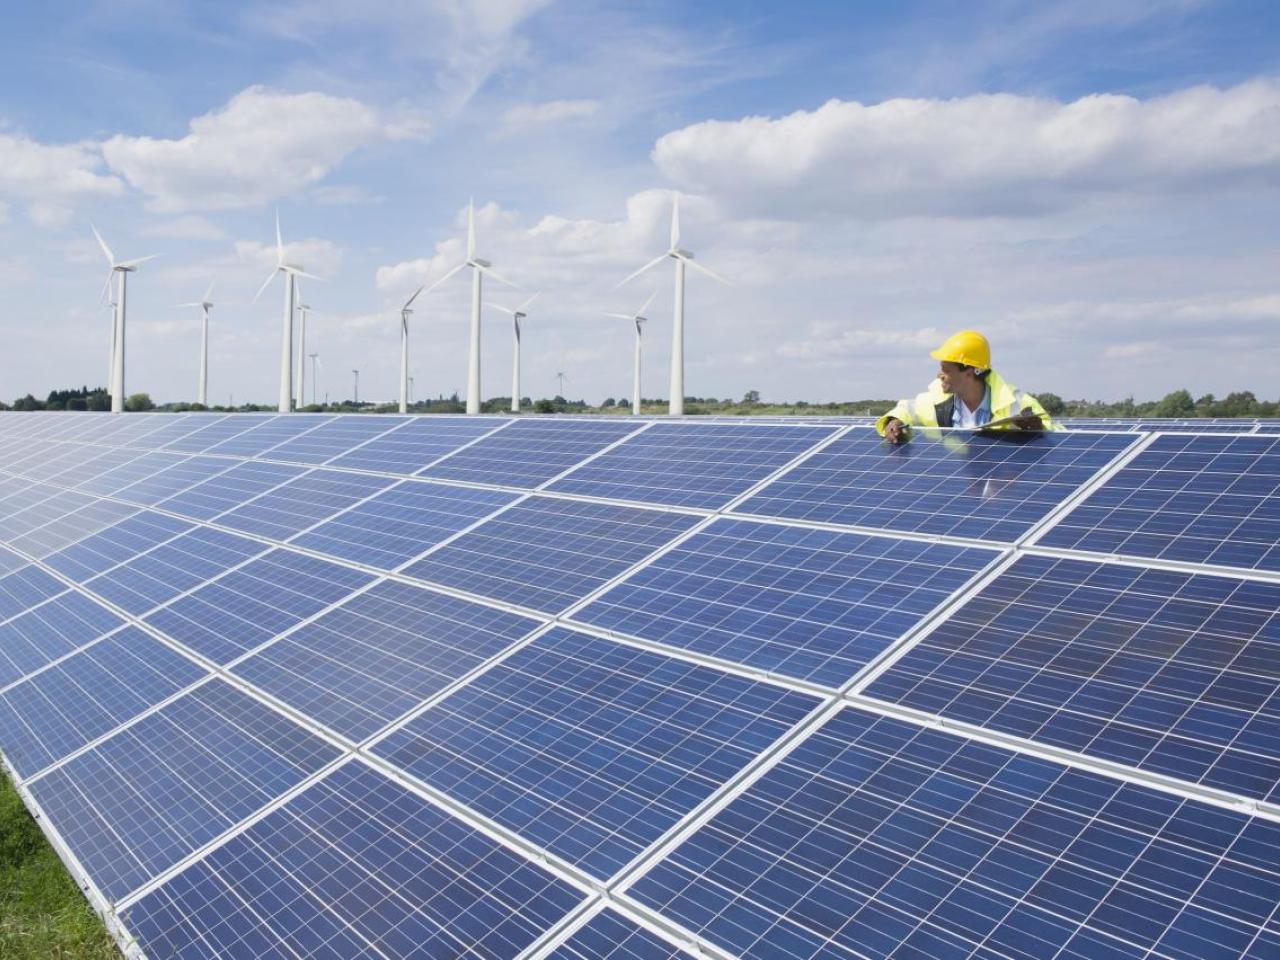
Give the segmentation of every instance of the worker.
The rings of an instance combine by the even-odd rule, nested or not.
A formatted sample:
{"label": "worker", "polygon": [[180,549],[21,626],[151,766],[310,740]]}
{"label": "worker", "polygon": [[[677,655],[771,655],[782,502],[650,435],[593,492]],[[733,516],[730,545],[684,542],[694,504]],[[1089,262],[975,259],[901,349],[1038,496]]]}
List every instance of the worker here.
{"label": "worker", "polygon": [[909,437],[909,427],[957,427],[1003,429],[1031,431],[1059,429],[1036,398],[1010,385],[992,369],[989,343],[981,333],[967,329],[953,335],[929,355],[940,361],[940,371],[928,389],[913,400],[903,400],[877,421],[876,430],[892,444],[904,443]]}

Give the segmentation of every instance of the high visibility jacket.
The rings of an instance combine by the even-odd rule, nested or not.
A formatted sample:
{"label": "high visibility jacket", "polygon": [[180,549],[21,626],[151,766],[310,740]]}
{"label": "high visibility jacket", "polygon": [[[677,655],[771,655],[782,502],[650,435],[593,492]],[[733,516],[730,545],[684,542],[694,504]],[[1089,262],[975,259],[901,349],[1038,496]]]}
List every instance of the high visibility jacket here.
{"label": "high visibility jacket", "polygon": [[[904,399],[876,422],[876,430],[883,437],[889,419],[897,419],[909,426],[930,427],[949,427],[953,425],[956,396],[943,391],[940,380],[934,379],[927,391],[910,400]],[[1028,408],[1040,418],[1046,430],[1062,429],[1054,424],[1038,400],[1008,383],[993,370],[986,376],[986,383],[991,393],[991,413],[993,421],[1017,415]]]}

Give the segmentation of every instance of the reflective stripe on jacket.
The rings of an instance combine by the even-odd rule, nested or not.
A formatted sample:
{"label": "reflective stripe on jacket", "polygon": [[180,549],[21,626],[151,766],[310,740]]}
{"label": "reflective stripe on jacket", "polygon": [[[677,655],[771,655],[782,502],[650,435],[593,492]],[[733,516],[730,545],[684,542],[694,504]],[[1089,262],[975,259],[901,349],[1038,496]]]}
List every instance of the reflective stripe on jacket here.
{"label": "reflective stripe on jacket", "polygon": [[[943,391],[940,381],[936,378],[926,391],[909,400],[903,399],[892,409],[878,419],[875,427],[882,437],[889,419],[898,419],[908,426],[929,427],[948,427],[953,425],[955,396]],[[991,420],[999,420],[1020,414],[1022,410],[1028,408],[1041,419],[1045,430],[1059,430],[1037,399],[1009,384],[993,370],[986,376],[986,384],[991,393]],[[991,429],[1008,429],[995,427]]]}

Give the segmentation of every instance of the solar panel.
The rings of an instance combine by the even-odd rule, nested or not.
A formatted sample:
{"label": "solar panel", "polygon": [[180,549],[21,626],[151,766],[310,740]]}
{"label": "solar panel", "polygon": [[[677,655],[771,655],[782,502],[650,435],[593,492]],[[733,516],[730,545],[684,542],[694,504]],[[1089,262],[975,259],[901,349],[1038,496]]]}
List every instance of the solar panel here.
{"label": "solar panel", "polygon": [[1271,915],[1280,896],[1280,832],[1247,816],[891,719],[846,708],[627,890],[629,895],[742,958],[931,957],[1187,958],[1265,956],[1248,950],[1265,934],[1269,951],[1277,933]]}
{"label": "solar panel", "polygon": [[[455,957],[670,960],[675,957],[1134,960],[1280,957],[1280,777],[1279,574],[1033,544],[1036,532],[1065,529],[1123,474],[1116,459],[1148,445],[1269,443],[1267,436],[1146,437],[1139,429],[1000,438],[919,435],[895,449],[854,418],[693,421],[553,417],[199,415],[7,415],[0,422],[0,751],[19,789],[129,952],[150,957]],[[1193,482],[1252,491],[1241,532],[1268,520],[1266,457],[1217,453]],[[1237,509],[1223,494],[1208,513]]]}
{"label": "solar panel", "polygon": [[1026,555],[901,658],[865,692],[870,696],[1145,770],[1263,800],[1280,801],[1280,584]]}
{"label": "solar panel", "polygon": [[237,664],[233,672],[351,741],[361,742],[539,627],[539,621],[401,583],[383,581]]}
{"label": "solar panel", "polygon": [[721,507],[834,432],[834,428],[744,425],[723,427],[658,422],[603,455],[580,466],[548,487],[554,491],[677,506],[713,509]]}
{"label": "solar panel", "polygon": [[637,508],[532,496],[406,567],[406,575],[500,601],[550,613],[561,612],[694,525],[698,518]]}
{"label": "solar panel", "polygon": [[584,898],[577,889],[362,764],[349,762],[126,909],[124,918],[149,956],[469,957],[497,960],[516,957]]}
{"label": "solar panel", "polygon": [[381,569],[393,570],[438,543],[514,501],[518,495],[513,493],[461,487],[420,481],[406,480],[305,533],[292,539],[294,544]]}
{"label": "solar panel", "polygon": [[1157,436],[1153,442],[1039,539],[1045,545],[1116,554],[1275,571],[1280,570],[1280,437]]}
{"label": "solar panel", "polygon": [[776,674],[839,688],[996,557],[994,551],[721,518],[617,585],[573,616],[578,621]]}
{"label": "solar panel", "polygon": [[113,900],[124,896],[336,759],[340,750],[216,677],[112,735],[107,740],[28,784],[96,885]]}
{"label": "solar panel", "polygon": [[422,476],[525,488],[536,487],[638,429],[640,424],[629,421],[601,419],[575,423],[558,420],[519,420],[454,453],[421,472]]}
{"label": "solar panel", "polygon": [[816,698],[556,627],[387,737],[373,749],[413,775],[601,879],[608,879],[750,762],[761,749],[782,736],[818,704]]}
{"label": "solar panel", "polygon": [[1112,434],[1049,433],[997,436],[933,435],[921,430],[909,443],[890,447],[872,431],[857,431],[841,437],[734,508],[741,513],[891,530],[1007,542],[1016,540],[1134,442],[1134,437]]}

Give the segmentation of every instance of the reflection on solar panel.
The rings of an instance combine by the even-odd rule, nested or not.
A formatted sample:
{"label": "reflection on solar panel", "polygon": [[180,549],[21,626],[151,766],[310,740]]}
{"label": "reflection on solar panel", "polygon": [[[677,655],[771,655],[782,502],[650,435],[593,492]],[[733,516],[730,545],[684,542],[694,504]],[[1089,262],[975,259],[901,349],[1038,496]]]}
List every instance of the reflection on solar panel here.
{"label": "reflection on solar panel", "polygon": [[1278,831],[1242,815],[895,720],[845,709],[641,879],[628,893],[743,958],[919,957],[1069,957],[1076,958],[1244,956],[1260,934],[1279,944],[1271,915],[1280,896]]}
{"label": "reflection on solar panel", "polygon": [[691,527],[697,518],[627,507],[535,497],[514,506],[406,568],[406,575],[467,591],[481,596],[553,614],[565,609]]}
{"label": "reflection on solar panel", "polygon": [[996,557],[992,551],[721,518],[595,600],[574,616],[581,622],[770,672],[838,688]]}
{"label": "reflection on solar panel", "polygon": [[909,443],[889,448],[872,432],[858,432],[845,435],[738,506],[737,512],[909,532],[1009,542],[1016,539],[1135,441],[1124,435],[1058,433],[997,437],[950,435],[934,438],[923,431]]}
{"label": "reflection on solar panel", "polygon": [[1231,578],[1028,556],[1021,559],[901,659],[867,690],[868,695],[1100,758],[1259,799],[1280,799],[1280,583],[1261,583]]}
{"label": "reflection on solar panel", "polygon": [[603,880],[614,874],[815,707],[818,699],[556,627],[385,739],[374,751],[423,780]]}
{"label": "reflection on solar panel", "polygon": [[1280,574],[1273,566],[1274,436],[1147,436],[1166,423],[1023,438],[917,437],[894,449],[855,419],[680,421],[622,418],[197,415],[0,415],[0,748],[5,766],[82,886],[138,960],[259,957],[664,960],[685,957],[851,960],[1199,960],[1280,958]]}
{"label": "reflection on solar panel", "polygon": [[1043,544],[1091,551],[1256,569],[1280,571],[1280,437],[1160,436],[1040,540]]}
{"label": "reflection on solar panel", "polygon": [[476,957],[491,960],[515,957],[582,900],[579,891],[360,763],[349,762],[128,909],[124,917],[150,956]]}
{"label": "reflection on solar panel", "polygon": [[551,485],[550,490],[594,496],[709,509],[721,507],[779,468],[834,433],[833,428],[766,426],[707,427],[698,425],[657,423]]}
{"label": "reflection on solar panel", "polygon": [[423,475],[430,477],[529,488],[536,487],[636,430],[639,426],[632,421],[600,419],[576,423],[560,420],[531,420],[517,421],[462,449],[423,471]]}

